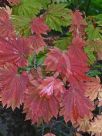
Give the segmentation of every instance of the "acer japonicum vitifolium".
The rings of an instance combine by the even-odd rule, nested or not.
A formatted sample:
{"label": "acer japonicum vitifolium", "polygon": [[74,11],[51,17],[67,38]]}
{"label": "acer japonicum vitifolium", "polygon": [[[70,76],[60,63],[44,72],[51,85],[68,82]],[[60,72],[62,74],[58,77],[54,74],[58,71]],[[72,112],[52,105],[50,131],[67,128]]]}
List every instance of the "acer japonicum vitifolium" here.
{"label": "acer japonicum vitifolium", "polygon": [[[59,115],[63,116],[66,122],[70,121],[74,124],[75,123],[79,123],[81,119],[87,117],[88,119],[92,118],[92,112],[91,112],[94,108],[91,100],[93,100],[98,94],[94,88],[95,97],[91,97],[92,88],[94,84],[94,82],[97,83],[96,79],[92,79],[85,74],[89,71],[88,58],[84,51],[85,43],[85,29],[87,26],[87,24],[83,18],[79,10],[69,12],[71,13],[67,15],[71,17],[71,23],[69,31],[72,33],[72,41],[68,48],[64,51],[56,47],[53,47],[49,49],[47,44],[43,35],[48,35],[46,34],[52,30],[46,23],[46,15],[37,17],[32,19],[29,26],[31,30],[31,35],[25,38],[23,36],[19,36],[16,32],[15,28],[10,19],[10,15],[7,9],[2,8],[0,11],[0,87],[1,88],[0,95],[0,99],[3,105],[3,106],[12,107],[13,111],[17,107],[19,108],[21,104],[24,104],[24,111],[26,114],[26,119],[31,119],[33,124],[34,123],[49,122],[53,116],[57,118],[58,114]],[[44,51],[44,49],[48,49],[47,50],[44,57],[44,62],[39,67],[37,60],[37,55],[39,55],[40,51]],[[17,4],[20,0],[8,1],[10,3]],[[90,82],[93,83],[91,87],[86,89]],[[90,92],[88,95],[87,91]]]}

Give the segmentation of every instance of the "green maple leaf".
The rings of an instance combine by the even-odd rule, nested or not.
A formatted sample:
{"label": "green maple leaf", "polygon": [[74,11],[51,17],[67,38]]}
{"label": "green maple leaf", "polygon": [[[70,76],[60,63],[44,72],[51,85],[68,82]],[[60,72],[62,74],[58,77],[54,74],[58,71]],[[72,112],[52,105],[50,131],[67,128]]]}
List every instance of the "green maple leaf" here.
{"label": "green maple leaf", "polygon": [[62,26],[66,27],[67,26],[70,24],[70,20],[71,20],[70,16],[69,12],[70,14],[70,10],[66,8],[66,4],[51,4],[48,8],[46,16],[46,22],[51,29],[56,31],[60,31],[61,32],[62,30]]}
{"label": "green maple leaf", "polygon": [[54,46],[55,46],[61,49],[61,50],[65,50],[69,48],[68,47],[70,44],[72,39],[70,35],[68,36],[59,38],[58,40],[54,41]]}
{"label": "green maple leaf", "polygon": [[96,57],[93,50],[91,46],[88,46],[84,48],[85,52],[86,53],[88,57],[88,61],[91,66],[96,60]]}
{"label": "green maple leaf", "polygon": [[98,27],[94,28],[95,27],[91,24],[89,24],[86,30],[88,37],[89,40],[96,40],[97,38],[97,40],[101,38],[102,38],[101,34],[99,33],[101,32],[99,28]]}
{"label": "green maple leaf", "polygon": [[21,16],[13,15],[11,16],[12,22],[16,30],[16,33],[19,35],[25,36],[29,36],[31,34],[30,25],[29,26],[31,19],[32,18]]}
{"label": "green maple leaf", "polygon": [[33,16],[38,14],[43,7],[42,6],[41,2],[40,2],[36,0],[21,0],[21,3],[18,5],[13,7],[13,14],[16,15],[28,17],[33,17]]}

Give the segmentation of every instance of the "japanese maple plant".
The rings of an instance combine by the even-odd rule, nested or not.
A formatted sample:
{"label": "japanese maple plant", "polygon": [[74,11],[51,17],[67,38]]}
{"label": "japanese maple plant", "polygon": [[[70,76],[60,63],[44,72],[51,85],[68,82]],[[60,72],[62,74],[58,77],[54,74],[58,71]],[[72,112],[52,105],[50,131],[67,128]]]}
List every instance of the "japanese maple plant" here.
{"label": "japanese maple plant", "polygon": [[10,107],[14,110],[16,108],[20,108],[21,105],[23,105],[23,112],[26,113],[26,119],[30,119],[34,123],[40,123],[44,122],[48,123],[53,117],[63,116],[66,123],[70,120],[74,126],[77,123],[78,129],[87,131],[95,133],[102,133],[102,128],[99,127],[102,125],[102,118],[100,114],[98,118],[94,118],[93,111],[96,107],[94,102],[96,98],[99,100],[98,105],[102,105],[102,87],[100,79],[98,76],[91,76],[88,73],[92,65],[97,59],[101,60],[102,56],[102,47],[101,41],[98,34],[100,34],[99,30],[94,24],[90,18],[86,17],[84,13],[82,13],[78,10],[73,11],[67,8],[66,4],[59,1],[41,0],[8,0],[10,7],[0,8],[0,99],[3,106]]}

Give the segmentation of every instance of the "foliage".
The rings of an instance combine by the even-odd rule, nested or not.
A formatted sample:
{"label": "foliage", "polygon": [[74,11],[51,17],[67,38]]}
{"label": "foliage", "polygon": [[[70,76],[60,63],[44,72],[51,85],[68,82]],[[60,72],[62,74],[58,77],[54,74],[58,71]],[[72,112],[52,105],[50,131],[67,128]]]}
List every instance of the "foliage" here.
{"label": "foliage", "polygon": [[68,16],[69,10],[67,9],[65,4],[51,4],[49,7],[47,12],[45,16],[46,20],[46,22],[51,29],[57,31],[61,31],[61,26],[68,26],[70,22],[70,16]]}
{"label": "foliage", "polygon": [[[22,105],[23,105],[23,111],[26,115],[26,120],[31,120],[33,124],[37,123],[39,125],[45,124],[49,124],[53,118],[63,117],[66,124],[70,121],[75,129],[75,135],[81,134],[81,131],[86,131],[94,133],[102,133],[100,126],[102,122],[100,118],[100,124],[95,117],[94,112],[98,106],[102,106],[102,87],[101,83],[102,81],[101,77],[102,73],[102,65],[99,63],[94,63],[97,61],[101,62],[102,58],[102,32],[101,28],[102,26],[101,22],[102,22],[101,18],[102,14],[98,15],[90,16],[91,12],[89,8],[91,2],[87,0],[86,14],[77,9],[80,8],[81,10],[85,1],[80,2],[78,1],[58,0],[45,0],[47,1],[39,0],[8,0],[8,4],[10,7],[1,8],[0,11],[0,74],[0,99],[3,106],[10,107],[14,110]],[[49,133],[45,135],[53,135],[55,134]],[[97,6],[94,1],[92,4]],[[98,104],[96,103],[97,99],[99,100]],[[62,132],[60,132],[64,135],[68,135]],[[73,10],[74,6],[77,8]]]}

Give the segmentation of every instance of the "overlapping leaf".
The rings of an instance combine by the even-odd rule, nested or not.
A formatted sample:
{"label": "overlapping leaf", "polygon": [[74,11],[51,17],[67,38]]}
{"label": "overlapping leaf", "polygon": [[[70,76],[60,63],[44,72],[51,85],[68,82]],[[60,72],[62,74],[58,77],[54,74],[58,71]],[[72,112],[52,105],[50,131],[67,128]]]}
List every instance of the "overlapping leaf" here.
{"label": "overlapping leaf", "polygon": [[56,71],[62,74],[67,77],[71,74],[71,66],[70,61],[68,56],[64,51],[63,53],[60,49],[56,48],[53,48],[55,49],[51,49],[51,50],[48,54],[47,58],[45,60],[45,65],[47,66],[47,70],[52,71]]}
{"label": "overlapping leaf", "polygon": [[90,64],[92,64],[96,61],[97,57],[100,61],[101,58],[102,50],[102,42],[101,38],[102,40],[101,31],[98,27],[94,27],[93,25],[89,25],[86,30],[88,38],[88,41],[87,39],[85,50],[88,56]]}
{"label": "overlapping leaf", "polygon": [[90,128],[89,126],[89,131],[91,131],[93,133],[91,134],[100,135],[102,134],[102,126],[101,128],[102,124],[102,115],[101,115],[96,118],[94,120],[91,124]]}
{"label": "overlapping leaf", "polygon": [[5,38],[10,38],[15,37],[14,29],[9,17],[9,16],[5,9],[0,9],[0,37]]}
{"label": "overlapping leaf", "polygon": [[78,35],[82,37],[85,33],[84,31],[86,27],[86,23],[82,16],[82,13],[79,11],[77,10],[71,14],[72,16],[72,21],[70,30],[73,34],[74,36]]}
{"label": "overlapping leaf", "polygon": [[86,30],[88,37],[89,40],[98,40],[102,37],[101,35],[101,31],[98,27],[94,27],[91,23],[91,25],[89,24]]}
{"label": "overlapping leaf", "polygon": [[83,48],[84,46],[84,42],[78,35],[77,37],[73,39],[72,43],[69,48],[68,51],[68,55],[70,60],[71,70],[74,74],[77,74],[77,76],[85,75],[85,71],[86,73],[88,71],[87,56],[84,52]]}
{"label": "overlapping leaf", "polygon": [[79,120],[78,123],[80,125],[78,129],[79,130],[85,132],[87,132],[89,129],[91,124],[90,121],[92,118],[88,117],[86,117],[84,118]]}
{"label": "overlapping leaf", "polygon": [[71,42],[71,36],[68,37],[67,35],[66,37],[62,37],[54,41],[54,46],[62,50],[64,50],[68,49],[69,46]]}
{"label": "overlapping leaf", "polygon": [[91,81],[88,81],[84,84],[86,84],[86,96],[89,97],[90,100],[92,101],[97,98],[97,97],[100,91],[101,93],[102,91],[102,85],[100,84],[100,80],[97,76],[97,78],[93,78],[89,80]]}
{"label": "overlapping leaf", "polygon": [[40,2],[36,0],[28,0],[30,1],[26,0],[21,0],[20,4],[18,6],[14,6],[13,9],[13,14],[16,15],[27,17],[31,17],[31,18],[38,14],[42,8],[42,6]]}
{"label": "overlapping leaf", "polygon": [[70,45],[70,46],[67,53],[63,52],[62,52],[58,49],[57,48],[53,49],[49,52],[48,56],[45,60],[45,65],[47,65],[47,70],[54,71],[58,71],[58,72],[63,74],[67,77],[72,74],[72,73],[77,75],[78,76],[84,76],[86,71],[88,71],[87,58],[86,54],[85,54],[83,49],[84,43],[81,38],[77,37],[73,39],[72,45]]}
{"label": "overlapping leaf", "polygon": [[46,44],[42,36],[40,35],[33,35],[35,36],[30,36],[29,39],[29,44],[33,50],[37,53],[39,53],[39,51],[43,51],[45,46],[46,46]]}
{"label": "overlapping leaf", "polygon": [[53,78],[55,77],[47,77],[47,78],[43,80],[42,84],[37,88],[42,91],[40,91],[40,96],[43,96],[50,97],[51,95],[60,96],[61,92],[63,95],[64,91],[64,88],[63,83],[58,79]]}
{"label": "overlapping leaf", "polygon": [[32,33],[41,34],[46,34],[47,31],[49,31],[49,29],[47,25],[45,24],[44,19],[44,18],[39,17],[34,19],[33,18],[31,25],[31,27]]}
{"label": "overlapping leaf", "polygon": [[29,49],[27,40],[22,38],[15,39],[10,41],[5,40],[1,38],[0,39],[0,65],[5,64],[7,62],[14,63],[19,66],[23,66],[27,65],[27,59],[26,59],[29,54]]}
{"label": "overlapping leaf", "polygon": [[78,119],[83,118],[86,116],[90,116],[91,114],[92,106],[90,102],[83,94],[80,90],[80,89],[74,87],[70,87],[70,89],[66,91],[63,99],[62,106],[63,104],[62,115],[63,115],[66,122],[70,120],[74,123],[78,121]]}
{"label": "overlapping leaf", "polygon": [[31,18],[29,17],[20,16],[16,15],[12,15],[11,18],[12,23],[14,27],[16,30],[16,34],[22,36],[27,36],[31,35],[31,30],[30,26]]}
{"label": "overlapping leaf", "polygon": [[18,75],[18,68],[14,65],[12,65],[8,63],[8,64],[1,68],[0,69],[0,83],[1,95],[1,99],[4,106],[7,105],[7,107],[12,107],[12,109],[15,109],[16,107],[20,107],[20,106],[24,101],[24,92],[25,92],[28,80],[27,73],[25,73],[25,72],[20,75],[19,73]]}
{"label": "overlapping leaf", "polygon": [[[38,123],[44,120],[46,122],[50,121],[50,120],[53,116],[57,117],[58,112],[59,108],[59,104],[57,99],[56,98],[53,94],[54,84],[51,83],[53,82],[50,82],[48,85],[45,80],[44,82],[46,83],[42,84],[43,82],[42,80],[36,81],[38,80],[30,82],[30,84],[28,88],[28,90],[26,94],[25,101],[25,105],[24,110],[27,114],[26,118],[29,119],[31,119],[33,123]],[[46,94],[49,95],[50,93],[50,97],[46,96]],[[43,94],[45,93],[45,95],[41,95]],[[51,81],[51,79],[49,80]],[[40,84],[40,88],[39,86]]]}
{"label": "overlapping leaf", "polygon": [[56,31],[62,31],[61,25],[62,26],[68,26],[70,23],[70,16],[68,16],[68,13],[71,12],[67,9],[65,4],[54,4],[50,5],[47,12],[45,16],[46,22],[50,28]]}

